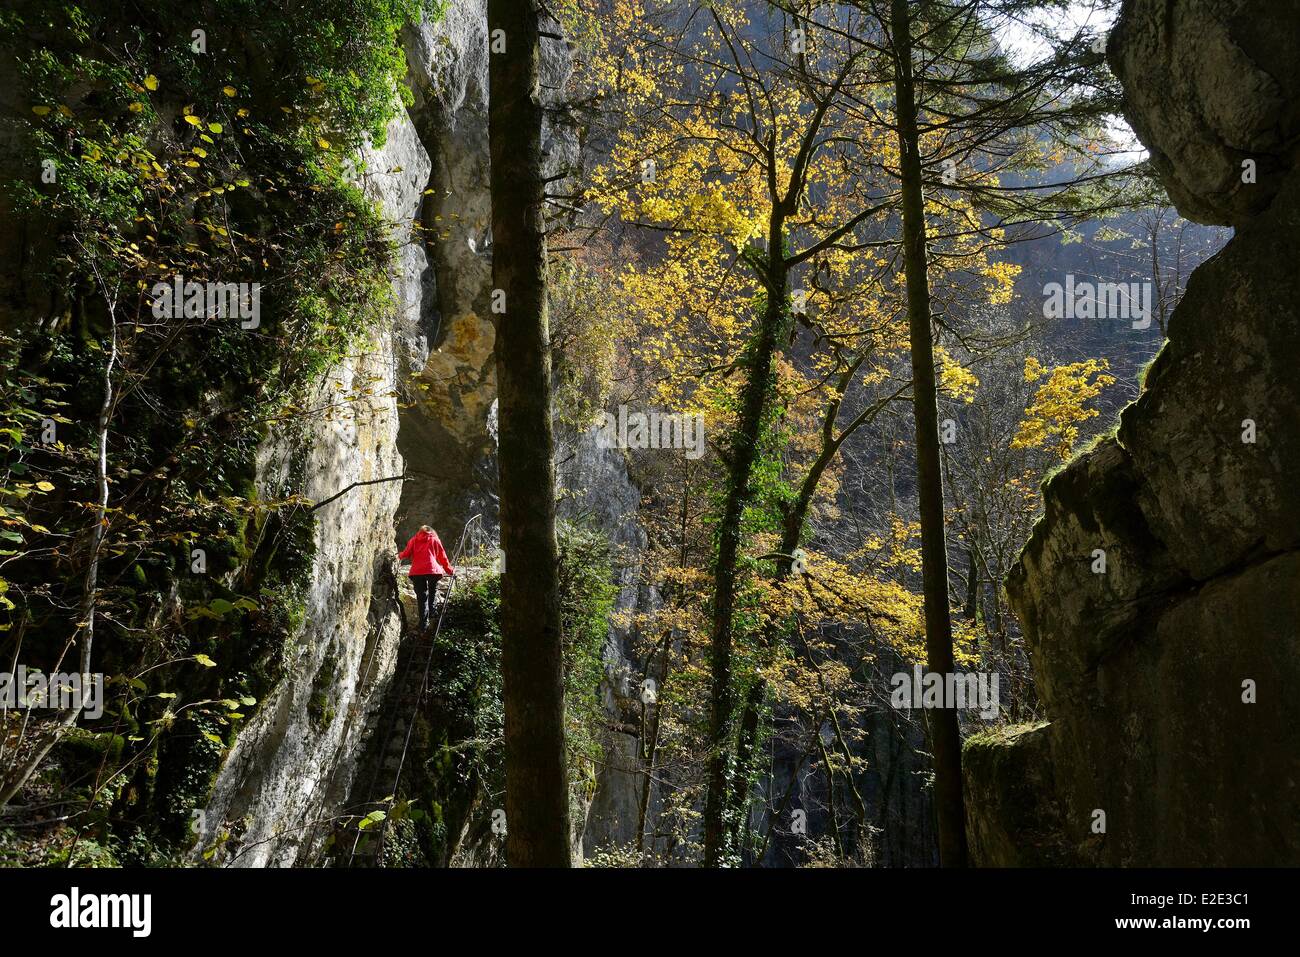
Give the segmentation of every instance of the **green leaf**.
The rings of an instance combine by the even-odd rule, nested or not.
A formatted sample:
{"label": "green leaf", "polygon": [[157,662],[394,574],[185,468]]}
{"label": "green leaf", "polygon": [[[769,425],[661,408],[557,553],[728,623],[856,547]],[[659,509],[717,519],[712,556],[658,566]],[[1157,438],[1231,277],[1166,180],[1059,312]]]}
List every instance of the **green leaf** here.
{"label": "green leaf", "polygon": [[194,656],[194,661],[205,667],[216,667],[216,662],[208,656],[204,654],[198,654]]}

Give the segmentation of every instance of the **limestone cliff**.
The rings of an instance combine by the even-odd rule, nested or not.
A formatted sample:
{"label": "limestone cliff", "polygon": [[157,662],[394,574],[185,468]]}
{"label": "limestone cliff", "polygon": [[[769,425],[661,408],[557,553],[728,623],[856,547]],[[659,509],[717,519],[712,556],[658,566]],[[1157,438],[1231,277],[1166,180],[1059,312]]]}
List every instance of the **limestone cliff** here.
{"label": "limestone cliff", "polygon": [[[441,21],[410,26],[403,32],[409,68],[408,82],[416,97],[410,118],[432,159],[432,170],[418,216],[425,231],[429,265],[417,326],[427,348],[415,352],[409,367],[408,398],[416,405],[404,418],[399,444],[414,482],[407,485],[399,517],[401,535],[408,535],[424,521],[457,531],[470,516],[481,512],[490,529],[495,523],[495,480],[494,441],[489,424],[496,398],[491,305],[491,214],[487,128],[487,25],[485,0],[449,4]],[[543,43],[540,52],[543,87],[554,101],[572,69],[564,43]],[[575,161],[576,141],[561,127],[552,124],[543,132],[548,176]]]}
{"label": "limestone cliff", "polygon": [[[284,677],[239,736],[219,775],[203,816],[196,850],[211,845],[223,830],[231,835],[222,845],[219,862],[243,866],[305,864],[325,832],[312,824],[338,809],[355,773],[358,754],[391,675],[401,628],[396,603],[392,533],[403,483],[379,482],[354,488],[321,508],[313,529],[315,549],[301,631],[284,651]],[[413,345],[412,317],[419,313],[425,257],[419,245],[404,244],[396,256],[393,280],[397,310],[389,322],[370,330],[365,348],[330,371],[318,388],[317,405],[325,406],[337,390],[370,389],[374,395],[339,417],[314,423],[301,438],[268,441],[259,454],[258,482],[268,497],[298,485],[305,497],[322,502],[353,484],[402,475],[404,462],[398,452],[400,356]],[[405,116],[391,122],[384,147],[361,158],[365,189],[377,201],[398,237],[409,231],[429,169],[429,158]]]}
{"label": "limestone cliff", "polygon": [[[485,2],[450,4],[440,19],[406,27],[403,36],[414,103],[390,124],[384,148],[359,158],[358,177],[391,223],[398,250],[393,278],[396,307],[388,322],[372,330],[365,351],[327,375],[320,394],[366,381],[376,397],[355,419],[322,423],[297,441],[272,443],[263,450],[260,477],[268,491],[293,486],[289,472],[302,474],[302,494],[319,501],[355,482],[406,474],[408,481],[357,487],[322,510],[315,527],[316,552],[304,625],[285,661],[284,679],[245,728],[219,774],[205,813],[196,853],[225,829],[219,863],[247,866],[318,864],[330,826],[317,824],[368,798],[358,775],[373,751],[402,636],[393,550],[419,523],[435,524],[451,549],[471,515],[482,515],[481,527],[490,538],[495,528],[495,377],[491,315],[491,253],[487,118],[487,48]],[[635,561],[643,543],[633,517],[639,497],[618,451],[598,449],[591,435],[569,435],[557,457],[559,485],[568,492],[562,513],[592,519],[613,541],[623,562],[620,610],[639,602]],[[639,776],[614,774],[602,782],[590,826],[603,841],[620,825],[604,801],[626,804]],[[548,169],[553,172],[575,162],[576,142],[564,129],[551,126],[544,135]],[[542,48],[545,86],[559,90],[570,68],[565,44],[551,43]],[[623,635],[613,631],[606,652],[611,690],[619,684]]]}
{"label": "limestone cliff", "polygon": [[1224,0],[1172,4],[1157,0],[1127,0],[1109,44],[1109,61],[1124,85],[1127,114],[1183,216],[1237,227],[1236,235],[1221,252],[1194,272],[1138,399],[1124,411],[1116,434],[1073,462],[1045,488],[1045,512],[1007,583],[1011,603],[1022,622],[1049,724],[970,742],[965,753],[974,859],[991,865],[1066,861],[1120,865],[1250,865],[1300,863],[1300,705],[1300,514],[1295,507],[1294,477],[1300,473],[1300,312],[1295,265],[1300,248],[1300,175],[1296,175],[1298,4]]}

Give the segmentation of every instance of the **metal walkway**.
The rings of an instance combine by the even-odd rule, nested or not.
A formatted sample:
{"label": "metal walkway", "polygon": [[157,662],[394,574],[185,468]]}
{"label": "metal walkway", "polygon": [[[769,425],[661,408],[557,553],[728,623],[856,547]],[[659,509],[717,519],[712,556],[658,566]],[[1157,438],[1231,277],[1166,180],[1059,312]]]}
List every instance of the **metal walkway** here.
{"label": "metal walkway", "polygon": [[[429,690],[428,683],[438,637],[446,621],[447,611],[458,577],[449,577],[438,583],[438,617],[434,628],[420,632],[416,624],[404,630],[404,639],[399,650],[392,684],[386,696],[383,717],[372,749],[374,769],[363,806],[368,810],[387,810],[389,803],[398,793],[409,752],[415,723]],[[349,828],[354,832],[346,867],[382,867],[384,846],[390,820],[386,816],[378,824],[363,831],[356,823]],[[466,522],[451,561],[459,572],[467,542],[473,540],[476,544],[483,538],[480,515],[475,515]]]}

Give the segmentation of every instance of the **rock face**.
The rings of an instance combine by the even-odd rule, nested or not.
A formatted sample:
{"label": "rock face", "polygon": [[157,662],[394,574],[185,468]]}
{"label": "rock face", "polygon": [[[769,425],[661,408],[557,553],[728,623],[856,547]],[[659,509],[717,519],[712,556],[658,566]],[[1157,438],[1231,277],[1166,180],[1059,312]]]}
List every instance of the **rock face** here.
{"label": "rock face", "polygon": [[[307,864],[326,832],[309,825],[337,807],[349,788],[366,734],[381,704],[383,691],[391,677],[401,630],[393,569],[395,554],[389,534],[400,502],[402,482],[386,482],[357,487],[320,509],[314,528],[315,553],[300,633],[284,653],[283,678],[240,735],[218,776],[203,817],[197,848],[209,846],[224,828],[232,837],[223,843],[220,862],[237,866]],[[268,498],[297,487],[312,501],[325,500],[353,483],[402,475],[403,464],[397,448],[399,355],[415,340],[409,316],[418,314],[422,275],[427,267],[421,247],[406,245],[396,258],[393,281],[397,311],[389,323],[372,329],[365,349],[330,371],[318,389],[324,406],[339,384],[345,390],[370,386],[375,397],[332,420],[312,424],[304,436],[268,443],[259,454],[258,481]],[[390,126],[384,147],[365,156],[361,177],[396,230],[405,231],[415,214],[430,162],[410,122],[397,118]]]}
{"label": "rock face", "polygon": [[[489,424],[496,397],[491,295],[491,216],[487,120],[488,98],[488,49],[486,0],[466,0],[449,5],[438,23],[425,22],[404,29],[410,85],[416,97],[410,116],[432,159],[432,172],[418,217],[425,229],[430,271],[418,323],[427,344],[410,365],[409,397],[417,406],[404,417],[400,446],[414,481],[408,485],[399,516],[400,534],[409,536],[422,522],[457,531],[468,517],[481,512],[495,524],[495,487],[494,442]],[[576,160],[576,139],[564,128],[549,125],[542,133],[547,176]],[[563,43],[543,42],[540,49],[543,90],[561,91],[572,68]]]}
{"label": "rock face", "polygon": [[[319,501],[357,481],[406,474],[410,480],[359,487],[323,509],[315,528],[316,555],[301,633],[284,661],[284,679],[245,728],[217,777],[195,851],[229,831],[217,861],[234,866],[315,865],[330,829],[310,825],[365,797],[356,776],[365,763],[393,676],[403,630],[398,583],[393,574],[394,549],[422,522],[436,525],[451,551],[468,517],[482,514],[481,530],[490,538],[496,528],[495,385],[487,118],[486,0],[449,4],[441,19],[408,26],[402,33],[415,102],[390,124],[384,147],[361,156],[356,175],[390,221],[400,246],[394,264],[395,312],[353,360],[331,371],[320,389],[365,380],[377,398],[355,418],[313,426],[307,435],[263,449],[259,472],[266,491],[291,488]],[[645,543],[634,518],[640,499],[619,451],[596,448],[594,433],[568,437],[557,453],[557,481],[567,492],[560,514],[592,520],[609,535],[622,562],[619,612],[654,597],[638,593],[636,560]],[[632,773],[637,740],[612,729],[607,748],[628,758],[628,773],[601,773],[595,809],[579,808],[598,844],[629,839],[642,775]],[[548,175],[576,162],[576,139],[562,127],[543,131]],[[543,88],[562,89],[571,66],[563,43],[542,44]],[[612,715],[618,708],[624,634],[611,629],[605,699]]]}
{"label": "rock face", "polygon": [[[1294,137],[1300,105],[1300,60],[1294,56],[1295,25],[1300,19],[1300,4],[1293,0],[1180,0],[1176,3],[1148,1],[1126,3],[1108,44],[1109,61],[1125,86],[1125,113],[1150,154],[1172,200],[1185,217],[1199,222],[1239,225],[1268,206],[1295,165],[1297,146]],[[1255,182],[1243,182],[1243,161],[1255,163]]]}
{"label": "rock face", "polygon": [[[1022,622],[1050,725],[1009,741],[973,744],[967,750],[973,854],[985,864],[1019,864],[1039,860],[1049,825],[1062,859],[1114,865],[1259,865],[1300,863],[1300,515],[1294,484],[1300,469],[1300,285],[1294,269],[1300,255],[1300,176],[1291,169],[1297,127],[1294,48],[1300,37],[1300,19],[1291,3],[1128,0],[1110,44],[1111,61],[1125,88],[1129,114],[1181,213],[1192,219],[1237,225],[1236,235],[1220,253],[1195,271],[1169,325],[1169,340],[1152,365],[1141,396],[1123,412],[1118,432],[1057,475],[1045,490],[1045,512],[1007,583],[1011,603]],[[1041,808],[1031,818],[1001,813],[1007,802],[980,797],[1007,793],[1006,774],[1022,775],[1027,763]],[[1259,182],[1241,183],[1242,157],[1258,159]],[[1021,753],[994,758],[999,746]]]}
{"label": "rock face", "polygon": [[419,325],[427,347],[415,354],[406,372],[410,378],[408,396],[416,406],[405,414],[400,444],[413,478],[402,503],[400,535],[409,535],[423,522],[436,525],[446,538],[470,516],[490,505],[495,475],[480,466],[492,449],[487,424],[495,398],[494,339],[490,309],[491,274],[489,169],[487,133],[487,44],[485,3],[475,0],[449,5],[441,22],[408,26],[403,33],[408,63],[408,82],[416,97],[410,116],[432,159],[431,175],[418,214],[425,231],[430,280],[420,306]]}
{"label": "rock face", "polygon": [[967,800],[979,811],[972,816],[968,836],[970,843],[980,850],[981,865],[1007,867],[1039,867],[1075,864],[1071,850],[1061,842],[1060,805],[1042,798],[1055,789],[1048,728],[1045,722],[994,731],[972,738],[964,749],[963,758],[968,784]]}
{"label": "rock face", "polygon": [[[647,544],[644,531],[636,520],[642,494],[631,478],[624,450],[598,446],[598,427],[577,435],[560,433],[557,451],[557,481],[562,493],[558,513],[563,520],[591,522],[609,539],[618,588],[613,610],[616,623],[656,607],[659,600],[656,590],[641,583],[641,560]],[[644,772],[640,721],[643,707],[640,668],[628,658],[629,626],[615,623],[610,628],[603,653],[605,672],[601,690],[605,711],[610,718],[602,742],[605,752],[602,766],[597,770],[597,787],[585,814],[581,848],[587,857],[604,848],[637,846],[641,800],[646,797],[649,816],[659,805],[658,787],[652,787],[649,796],[644,793],[649,780]]]}

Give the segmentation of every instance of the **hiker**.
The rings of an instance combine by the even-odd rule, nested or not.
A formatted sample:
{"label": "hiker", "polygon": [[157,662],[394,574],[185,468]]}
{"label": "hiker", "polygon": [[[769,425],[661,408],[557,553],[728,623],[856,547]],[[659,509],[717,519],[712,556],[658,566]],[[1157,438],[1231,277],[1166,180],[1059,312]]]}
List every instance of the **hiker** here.
{"label": "hiker", "polygon": [[409,560],[411,564],[408,573],[415,590],[419,610],[421,631],[427,629],[432,619],[438,584],[443,576],[455,576],[455,571],[436,532],[429,525],[422,525],[399,555],[399,561]]}

